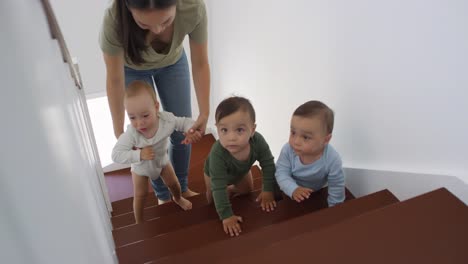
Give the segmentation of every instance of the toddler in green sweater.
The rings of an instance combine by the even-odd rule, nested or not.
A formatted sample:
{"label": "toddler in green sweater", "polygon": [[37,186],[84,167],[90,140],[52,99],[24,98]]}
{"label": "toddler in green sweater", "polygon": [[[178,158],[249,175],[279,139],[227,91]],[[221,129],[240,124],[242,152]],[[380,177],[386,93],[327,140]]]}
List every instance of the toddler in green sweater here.
{"label": "toddler in green sweater", "polygon": [[230,97],[221,102],[218,106],[215,115],[216,125],[219,138],[213,145],[204,167],[207,198],[209,202],[214,202],[216,209],[223,224],[224,231],[231,236],[238,236],[241,231],[240,223],[243,218],[233,213],[229,198],[233,196],[249,193],[253,190],[253,181],[250,169],[255,161],[259,161],[263,174],[263,184],[262,191],[257,199],[264,211],[272,211],[276,206],[273,193],[275,168],[274,160],[269,147],[262,135],[255,131],[255,111],[248,99],[241,97]]}

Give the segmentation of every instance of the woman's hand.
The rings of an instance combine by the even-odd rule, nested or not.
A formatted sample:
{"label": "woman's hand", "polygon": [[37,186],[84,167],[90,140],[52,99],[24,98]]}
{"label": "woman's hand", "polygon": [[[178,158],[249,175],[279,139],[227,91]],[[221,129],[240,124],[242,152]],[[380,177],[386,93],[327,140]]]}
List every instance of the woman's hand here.
{"label": "woman's hand", "polygon": [[197,130],[190,129],[188,132],[184,133],[185,137],[184,140],[181,141],[181,143],[186,145],[195,143],[201,140],[202,136],[201,132]]}
{"label": "woman's hand", "polygon": [[188,133],[192,134],[196,131],[199,131],[203,137],[203,134],[204,136],[206,130],[208,118],[208,116],[204,115],[199,115],[197,119],[193,125],[189,130]]}

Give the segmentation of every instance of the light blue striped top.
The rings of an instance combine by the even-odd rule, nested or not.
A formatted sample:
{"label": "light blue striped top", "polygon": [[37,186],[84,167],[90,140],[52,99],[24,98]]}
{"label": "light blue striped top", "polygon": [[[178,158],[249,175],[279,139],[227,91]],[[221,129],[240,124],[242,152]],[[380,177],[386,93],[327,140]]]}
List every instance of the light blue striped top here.
{"label": "light blue striped top", "polygon": [[291,198],[294,190],[300,186],[317,190],[321,189],[328,184],[328,205],[333,206],[344,201],[345,197],[345,180],[341,158],[335,149],[329,144],[327,144],[321,158],[311,164],[304,165],[287,142],[282,149],[276,165],[276,179],[282,191]]}

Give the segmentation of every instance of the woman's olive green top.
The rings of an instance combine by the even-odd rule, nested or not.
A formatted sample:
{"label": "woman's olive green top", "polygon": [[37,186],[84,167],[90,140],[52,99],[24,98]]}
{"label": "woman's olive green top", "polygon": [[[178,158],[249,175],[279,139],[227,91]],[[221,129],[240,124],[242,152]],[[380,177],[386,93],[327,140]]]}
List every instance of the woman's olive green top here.
{"label": "woman's olive green top", "polygon": [[[142,65],[133,65],[127,58],[125,65],[131,68],[139,70],[145,70],[165,67],[174,64],[181,56],[183,49],[183,41],[186,35],[198,43],[205,43],[207,40],[207,19],[206,8],[203,0],[178,0],[176,4],[176,14],[174,22],[174,30],[172,40],[168,51],[164,54],[158,53],[149,45],[145,51],[142,51],[142,56],[145,61]],[[117,12],[115,0],[105,11],[103,21],[99,37],[100,46],[103,52],[109,55],[115,55],[123,51],[123,47],[118,37],[116,16]]]}

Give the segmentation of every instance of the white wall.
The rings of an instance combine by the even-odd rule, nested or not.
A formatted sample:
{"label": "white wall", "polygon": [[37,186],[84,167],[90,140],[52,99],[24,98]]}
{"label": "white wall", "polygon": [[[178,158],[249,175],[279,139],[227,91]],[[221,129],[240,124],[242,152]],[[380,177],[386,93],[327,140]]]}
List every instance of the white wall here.
{"label": "white wall", "polygon": [[346,182],[346,186],[357,198],[380,190],[387,189],[393,193],[400,201],[408,199],[421,194],[429,192],[442,187],[447,189],[467,205],[468,205],[468,185],[458,178],[454,176],[449,176],[428,174],[401,172],[349,168],[345,168]]}
{"label": "white wall", "polygon": [[[117,164],[113,164],[111,157],[112,149],[116,142],[117,141],[114,135],[112,121],[108,104],[107,97],[95,97],[87,100],[89,111],[95,138],[96,138],[96,142],[99,152],[100,159],[105,172],[120,169],[127,166],[117,166]],[[128,123],[127,117],[125,122]]]}
{"label": "white wall", "polygon": [[[466,30],[468,2],[459,0],[393,1],[296,0],[288,2],[276,0],[237,1],[218,0],[206,2],[209,15],[209,48],[212,73],[212,113],[222,99],[232,94],[245,95],[253,101],[258,115],[258,128],[267,138],[276,157],[287,139],[290,115],[299,104],[311,99],[323,100],[336,111],[336,124],[332,143],[341,153],[346,167],[375,171],[410,172],[426,175],[453,175],[468,183],[468,155],[464,150],[468,148],[466,115],[468,109],[466,88],[468,83],[468,35]],[[75,6],[52,0],[73,55],[78,57],[86,90],[99,90],[104,93],[104,68],[97,40],[97,36],[104,8],[107,2],[103,0],[86,5]],[[108,155],[115,141],[105,98],[98,98],[99,104],[90,103],[90,112],[103,165],[111,164]],[[89,14],[88,23],[79,26],[71,24],[78,18],[83,18],[83,14]],[[94,66],[86,74],[86,55]],[[194,117],[198,112],[194,94],[193,95]],[[210,124],[215,122],[212,114]]]}
{"label": "white wall", "polygon": [[75,1],[49,0],[53,8],[70,52],[72,56],[77,58],[79,63],[85,91],[88,98],[100,97],[105,95],[105,72],[104,63],[99,45],[98,38],[105,8],[112,2],[109,0],[85,0]]}
{"label": "white wall", "polygon": [[64,64],[57,41],[51,39],[51,35],[41,1],[20,1],[10,0],[0,2],[0,30],[3,36],[0,45],[0,78],[2,82],[2,94],[0,98],[0,111],[2,115],[2,128],[0,132],[1,153],[0,158],[0,242],[2,263],[117,263],[111,231],[110,217],[100,189],[96,166],[100,166],[99,161],[93,155],[92,140],[85,125],[82,101],[85,96],[77,88],[71,78],[68,65]]}
{"label": "white wall", "polygon": [[468,30],[468,2],[459,0],[404,0],[386,1],[364,0],[349,1],[341,0],[300,0],[290,1],[268,0],[210,1],[210,22],[212,73],[213,101],[212,110],[225,97],[234,93],[246,96],[252,100],[258,115],[258,131],[264,134],[276,157],[288,137],[290,117],[294,109],[303,102],[314,99],[322,100],[335,110],[336,115],[334,136],[331,143],[340,151],[346,167],[388,171],[412,172],[422,174],[453,175],[468,183],[468,118]]}

